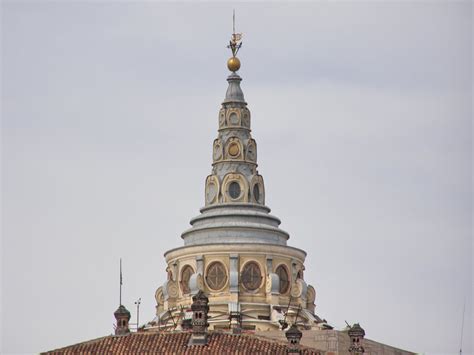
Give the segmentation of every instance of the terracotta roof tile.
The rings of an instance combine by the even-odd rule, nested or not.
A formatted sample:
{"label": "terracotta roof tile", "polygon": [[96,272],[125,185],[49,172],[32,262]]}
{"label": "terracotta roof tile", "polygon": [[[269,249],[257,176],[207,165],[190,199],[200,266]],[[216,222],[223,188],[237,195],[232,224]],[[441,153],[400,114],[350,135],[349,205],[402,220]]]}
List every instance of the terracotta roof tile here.
{"label": "terracotta roof tile", "polygon": [[[107,336],[43,353],[44,354],[137,354],[270,354],[287,354],[287,345],[288,344],[248,334],[235,335],[224,333],[210,333],[208,345],[204,346],[187,346],[191,333],[189,332],[139,332],[121,336]],[[315,349],[302,347],[302,354],[321,354]]]}

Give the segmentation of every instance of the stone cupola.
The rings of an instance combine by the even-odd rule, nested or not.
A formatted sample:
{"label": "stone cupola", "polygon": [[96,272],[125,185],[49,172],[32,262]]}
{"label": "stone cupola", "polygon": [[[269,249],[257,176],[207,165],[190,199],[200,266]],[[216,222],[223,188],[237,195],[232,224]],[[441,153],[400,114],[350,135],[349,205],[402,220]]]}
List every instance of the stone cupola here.
{"label": "stone cupola", "polygon": [[303,272],[306,252],[288,245],[289,234],[280,228],[280,219],[270,213],[271,209],[264,204],[266,194],[263,177],[257,170],[257,144],[251,133],[251,115],[241,87],[242,77],[237,73],[241,64],[236,55],[241,45],[241,35],[233,32],[229,47],[233,53],[227,64],[230,74],[227,78],[228,86],[217,116],[217,136],[212,145],[212,170],[205,180],[205,200],[199,214],[190,221],[191,227],[181,234],[184,245],[165,252],[168,274],[168,280],[155,292],[157,322],[162,330],[176,327],[172,319],[178,318],[182,308],[189,309],[194,302],[194,295],[205,292],[209,302],[209,329],[231,329],[237,333],[242,330],[275,330],[280,328],[279,320],[301,308],[300,321],[311,328],[322,322],[314,313],[316,292],[314,288],[306,284]]}
{"label": "stone cupola", "polygon": [[116,320],[115,335],[125,335],[130,333],[129,325],[129,321],[131,317],[131,315],[129,311],[122,305],[120,305],[116,311],[114,313]]}

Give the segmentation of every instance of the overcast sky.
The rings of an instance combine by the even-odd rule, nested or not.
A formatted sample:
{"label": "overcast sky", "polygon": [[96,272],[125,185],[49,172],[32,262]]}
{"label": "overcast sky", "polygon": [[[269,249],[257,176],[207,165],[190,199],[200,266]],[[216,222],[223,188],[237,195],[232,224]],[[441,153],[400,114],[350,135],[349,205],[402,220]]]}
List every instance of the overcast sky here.
{"label": "overcast sky", "polygon": [[468,2],[349,2],[230,4],[202,3],[198,5],[162,3],[2,1],[2,353],[27,353],[47,350],[110,334],[113,330],[113,313],[118,305],[118,260],[124,258],[124,304],[136,319],[134,300],[142,298],[140,320],[147,321],[155,317],[154,291],[166,280],[164,251],[182,245],[180,234],[204,204],[204,182],[211,169],[212,140],[217,136],[217,115],[227,87],[225,62],[231,53],[226,48],[232,28],[232,8],[237,11],[237,30],[245,34],[240,54],[242,87],[252,115],[252,133],[258,144],[259,171],[266,181],[266,202],[291,236],[289,245],[307,250],[305,279],[317,289],[316,313],[338,329],[348,323],[360,322],[369,338],[409,350],[437,354],[459,353],[463,305],[466,300],[463,353],[472,353],[472,245],[471,226],[472,4]]}

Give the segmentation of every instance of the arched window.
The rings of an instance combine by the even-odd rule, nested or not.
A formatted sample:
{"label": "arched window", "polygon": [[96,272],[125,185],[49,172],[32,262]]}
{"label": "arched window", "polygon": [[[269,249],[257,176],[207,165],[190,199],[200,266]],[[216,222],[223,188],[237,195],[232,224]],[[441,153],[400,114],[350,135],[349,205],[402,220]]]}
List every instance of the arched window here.
{"label": "arched window", "polygon": [[262,276],[259,265],[253,261],[246,264],[243,269],[241,279],[242,277],[242,283],[244,287],[248,290],[252,291],[256,290],[261,286]]}
{"label": "arched window", "polygon": [[191,266],[187,265],[185,266],[184,266],[181,272],[181,277],[180,284],[183,294],[189,294],[190,292],[189,282],[190,278],[194,272],[194,271]]}
{"label": "arched window", "polygon": [[213,290],[219,290],[223,288],[227,281],[227,275],[225,270],[225,266],[219,262],[214,262],[210,264],[207,270],[206,277],[206,281],[208,286]]}
{"label": "arched window", "polygon": [[287,292],[289,288],[289,284],[290,285],[288,272],[285,266],[283,265],[279,265],[276,270],[276,273],[279,277],[279,290],[280,294],[283,294]]}

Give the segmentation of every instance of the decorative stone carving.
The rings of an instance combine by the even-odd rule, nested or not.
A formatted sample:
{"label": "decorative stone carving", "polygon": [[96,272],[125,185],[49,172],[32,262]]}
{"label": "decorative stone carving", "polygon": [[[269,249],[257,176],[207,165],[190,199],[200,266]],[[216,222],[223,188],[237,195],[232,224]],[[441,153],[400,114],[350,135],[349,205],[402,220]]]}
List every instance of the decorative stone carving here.
{"label": "decorative stone carving", "polygon": [[169,299],[170,298],[178,298],[179,294],[179,289],[177,284],[173,281],[168,281],[166,284],[167,291]]}
{"label": "decorative stone carving", "polygon": [[214,140],[213,147],[213,158],[214,162],[222,160],[223,156],[223,149],[221,140],[217,138],[217,139]]}
{"label": "decorative stone carving", "polygon": [[221,108],[219,112],[219,128],[224,128],[226,124],[226,112],[225,108]]}
{"label": "decorative stone carving", "polygon": [[246,155],[246,160],[253,162],[256,162],[257,160],[257,150],[256,143],[254,139],[249,139],[247,144]]}
{"label": "decorative stone carving", "polygon": [[304,281],[300,280],[302,279],[298,279],[292,284],[291,291],[291,297],[296,298],[300,298],[302,295],[304,290],[306,293],[306,285],[303,285]]}
{"label": "decorative stone carving", "polygon": [[219,180],[217,176],[213,175],[209,175],[206,180],[205,199],[206,205],[209,205],[217,202],[219,194],[220,188]]}
{"label": "decorative stone carving", "polygon": [[164,302],[163,287],[161,286],[156,290],[155,295],[156,305],[157,313],[159,313],[163,311],[164,309]]}

